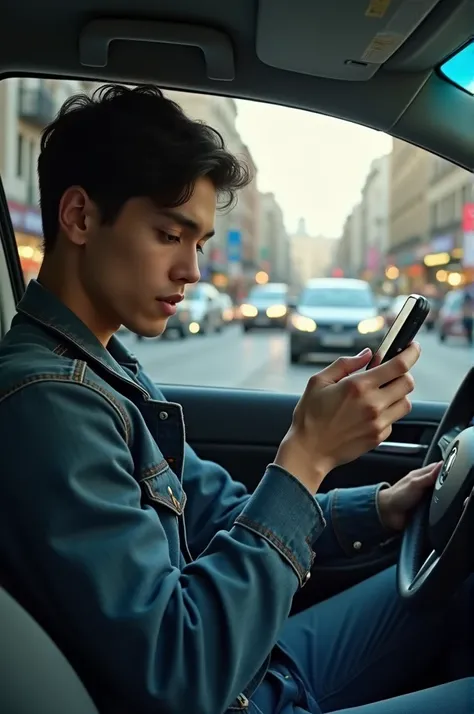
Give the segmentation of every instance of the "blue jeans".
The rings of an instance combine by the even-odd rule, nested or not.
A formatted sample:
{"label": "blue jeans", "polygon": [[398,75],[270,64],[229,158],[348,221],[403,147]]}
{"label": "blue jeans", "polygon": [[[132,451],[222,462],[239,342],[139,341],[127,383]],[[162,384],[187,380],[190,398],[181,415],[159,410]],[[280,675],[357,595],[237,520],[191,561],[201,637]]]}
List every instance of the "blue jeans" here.
{"label": "blue jeans", "polygon": [[[390,568],[352,588],[289,619],[280,639],[285,655],[277,649],[268,674],[253,696],[250,711],[265,714],[317,714],[333,712],[339,714],[474,714],[474,576],[469,579],[445,611],[428,610],[414,611],[406,607],[397,594],[395,568]],[[407,691],[442,654],[445,684],[400,696],[400,692]]]}

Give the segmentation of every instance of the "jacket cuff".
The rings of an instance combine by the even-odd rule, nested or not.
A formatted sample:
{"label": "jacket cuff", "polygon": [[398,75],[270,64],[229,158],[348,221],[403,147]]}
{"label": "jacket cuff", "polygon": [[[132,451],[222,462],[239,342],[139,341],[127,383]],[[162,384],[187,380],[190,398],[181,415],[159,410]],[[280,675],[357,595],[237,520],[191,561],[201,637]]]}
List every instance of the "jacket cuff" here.
{"label": "jacket cuff", "polygon": [[315,556],[312,546],[324,530],[326,523],[321,508],[309,491],[291,474],[279,466],[272,464],[268,467],[263,478],[234,523],[254,532],[268,541],[296,572],[301,587],[308,581]]}
{"label": "jacket cuff", "polygon": [[377,485],[334,490],[330,512],[332,525],[336,538],[344,552],[348,557],[368,553],[376,546],[380,545],[393,537],[395,533],[384,526],[379,513],[378,496],[380,490],[389,487],[389,483],[384,482]]}

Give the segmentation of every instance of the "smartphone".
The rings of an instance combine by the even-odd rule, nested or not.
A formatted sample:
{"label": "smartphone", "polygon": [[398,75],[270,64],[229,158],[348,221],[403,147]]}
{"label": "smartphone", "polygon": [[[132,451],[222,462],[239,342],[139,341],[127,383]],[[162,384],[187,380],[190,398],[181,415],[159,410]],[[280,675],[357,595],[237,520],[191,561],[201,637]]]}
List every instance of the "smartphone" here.
{"label": "smartphone", "polygon": [[388,331],[378,349],[367,366],[367,369],[377,366],[389,360],[405,349],[413,340],[430,311],[430,305],[427,299],[422,296],[412,294],[407,299],[396,318],[392,326]]}

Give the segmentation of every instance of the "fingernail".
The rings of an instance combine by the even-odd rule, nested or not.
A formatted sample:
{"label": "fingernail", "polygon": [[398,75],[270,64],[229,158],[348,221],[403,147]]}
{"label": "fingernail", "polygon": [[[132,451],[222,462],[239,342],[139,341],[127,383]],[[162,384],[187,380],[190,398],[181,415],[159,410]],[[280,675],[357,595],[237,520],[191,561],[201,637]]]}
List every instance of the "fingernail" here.
{"label": "fingernail", "polygon": [[361,357],[368,354],[370,351],[370,349],[368,348],[366,348],[364,349],[355,356],[357,357]]}

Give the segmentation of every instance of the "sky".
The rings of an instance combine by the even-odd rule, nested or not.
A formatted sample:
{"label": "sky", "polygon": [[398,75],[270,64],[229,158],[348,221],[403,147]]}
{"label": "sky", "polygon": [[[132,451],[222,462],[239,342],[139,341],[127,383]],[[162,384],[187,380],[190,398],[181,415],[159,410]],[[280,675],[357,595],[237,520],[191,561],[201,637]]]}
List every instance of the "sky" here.
{"label": "sky", "polygon": [[257,180],[259,191],[273,191],[283,211],[287,230],[291,233],[295,231],[299,218],[304,217],[309,234],[336,238],[340,236],[345,219],[359,199],[372,160],[391,151],[391,137],[380,132],[336,119],[300,110],[247,101],[238,100],[237,129],[250,150],[258,169]]}

